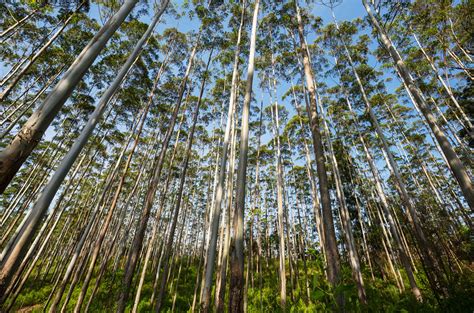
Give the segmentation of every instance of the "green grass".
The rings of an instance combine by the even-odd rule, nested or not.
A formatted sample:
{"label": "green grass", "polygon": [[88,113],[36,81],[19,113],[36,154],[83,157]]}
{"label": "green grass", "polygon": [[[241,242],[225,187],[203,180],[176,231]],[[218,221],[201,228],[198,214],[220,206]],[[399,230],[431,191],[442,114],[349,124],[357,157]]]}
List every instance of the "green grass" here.
{"label": "green grass", "polygon": [[[308,274],[308,279],[310,286],[310,298],[308,299],[306,293],[305,276],[302,262],[298,263],[299,282],[291,282],[289,274],[289,267],[287,263],[287,312],[333,312],[335,308],[335,294],[343,293],[345,301],[344,305],[346,312],[473,312],[474,306],[474,275],[468,270],[462,275],[453,278],[448,290],[451,297],[437,301],[427,286],[422,283],[427,280],[418,274],[417,279],[420,283],[424,300],[420,304],[411,293],[406,283],[406,292],[400,293],[392,281],[379,279],[371,280],[369,273],[364,270],[364,278],[368,301],[368,305],[364,305],[358,300],[356,287],[352,282],[350,268],[343,266],[341,284],[334,289],[329,286],[323,273],[321,260],[312,260],[307,262]],[[249,280],[248,297],[248,312],[270,312],[274,313],[283,312],[280,303],[278,268],[278,260],[272,260],[267,267],[264,262],[262,276],[254,272],[253,279],[253,286]],[[90,308],[90,312],[113,312],[116,306],[123,273],[119,271],[114,275],[110,272],[105,275]],[[19,296],[14,308],[32,308],[31,312],[42,312],[43,306],[53,287],[50,276],[43,280],[38,279],[28,281],[23,291]],[[189,312],[192,304],[197,270],[196,263],[186,268],[187,260],[183,260],[183,266],[177,288],[175,308],[174,312]],[[153,291],[153,275],[150,270],[146,277],[138,310],[140,312],[152,312],[152,305],[149,301]],[[67,312],[72,312],[82,284],[78,284],[75,288],[70,302],[67,307]],[[163,306],[162,312],[171,312],[174,292],[171,296],[168,290]],[[127,306],[127,311],[131,310],[135,293],[134,288],[130,294]],[[96,281],[92,279],[86,302]],[[176,284],[176,277],[168,282],[168,286]],[[134,283],[136,283],[139,275],[136,275]],[[228,300],[228,293],[226,293],[226,303]],[[177,274],[178,263],[175,268]]]}

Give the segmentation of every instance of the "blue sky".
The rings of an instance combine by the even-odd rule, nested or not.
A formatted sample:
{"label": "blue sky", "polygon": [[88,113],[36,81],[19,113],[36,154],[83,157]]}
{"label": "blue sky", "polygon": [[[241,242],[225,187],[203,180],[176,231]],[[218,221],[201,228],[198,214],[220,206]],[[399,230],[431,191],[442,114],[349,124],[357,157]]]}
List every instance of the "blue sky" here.
{"label": "blue sky", "polygon": [[[184,15],[180,18],[176,18],[169,15],[164,15],[156,28],[155,32],[160,33],[166,28],[175,27],[182,32],[187,32],[191,30],[197,31],[199,27],[200,23],[197,19],[190,19],[188,15]],[[366,13],[360,0],[346,0],[334,9],[336,17],[338,21],[349,20],[365,17]],[[332,23],[332,17],[330,9],[323,5],[316,3],[307,4],[305,1],[300,1],[300,6],[310,10],[313,15],[322,17],[324,24]],[[258,71],[254,77],[254,97],[258,102],[263,101],[265,106],[271,102],[267,91],[263,91],[259,87]],[[279,103],[285,105],[291,116],[296,113],[293,109],[293,106],[288,102],[289,98],[283,103],[280,97],[290,88],[290,84],[280,82],[277,89],[277,93],[280,98],[278,99]],[[182,6],[184,1],[171,1],[170,5],[173,5],[176,12],[182,12],[185,10]],[[99,20],[98,7],[94,3],[89,13],[90,16]],[[269,131],[262,139],[263,144],[267,143],[273,137]],[[151,9],[149,15],[140,17],[143,21],[148,23],[151,19],[153,12]],[[246,61],[240,68],[243,80],[244,80],[247,67]],[[398,80],[395,79],[388,88],[390,90],[398,86]],[[219,119],[216,119],[213,125],[209,125],[209,131],[214,127],[219,127]],[[307,42],[311,42],[315,38],[312,34],[308,34]],[[329,85],[334,85],[334,80],[323,81]],[[294,82],[296,85],[299,81],[299,77],[295,77]],[[255,129],[251,129],[251,136],[254,135]],[[198,57],[206,58],[206,55],[198,55]],[[260,18],[263,17],[261,8],[260,13]],[[248,49],[248,47],[244,47],[241,49]],[[374,59],[374,66],[377,65]],[[318,80],[318,73],[315,74]],[[282,124],[281,128],[285,127]],[[304,163],[304,160],[299,161]]]}
{"label": "blue sky", "polygon": [[[189,19],[188,15],[184,15],[180,18],[176,18],[169,15],[165,15],[156,28],[156,33],[161,33],[165,28],[174,27],[183,32],[194,30],[198,30],[199,26],[199,21]],[[360,0],[345,0],[340,5],[335,8],[335,15],[339,21],[348,20],[365,17],[366,13]],[[329,8],[323,5],[316,3],[306,4],[304,0],[300,0],[300,6],[311,10],[311,13],[316,16],[320,16],[323,20],[325,24],[332,22],[332,16]],[[265,105],[269,105],[269,98],[267,92],[259,89],[258,73],[256,73],[254,80],[254,89],[255,99],[259,101],[263,100]],[[97,4],[93,3],[89,12],[90,16],[100,21]],[[284,93],[289,89],[290,85],[285,83],[280,83],[277,93],[280,97]],[[182,8],[184,1],[170,1],[177,12],[183,12],[184,8]],[[390,92],[400,84],[396,78],[387,86]],[[280,104],[284,104],[290,113],[290,116],[295,113],[287,100],[283,103],[278,99]],[[141,19],[145,22],[149,22],[153,13],[152,8],[147,16],[142,16]],[[247,64],[245,63],[241,65],[241,71],[243,79],[246,72]],[[271,134],[267,134],[263,139],[264,144],[271,139]],[[309,34],[307,39],[310,43],[315,37]],[[329,85],[334,85],[332,80],[324,81]],[[216,120],[213,126],[218,128],[219,120]],[[46,137],[50,137],[53,133],[49,130]],[[294,83],[298,83],[299,77],[295,77]],[[377,67],[379,65],[373,60],[373,66]],[[244,47],[241,49],[248,49],[248,47]],[[318,77],[318,73],[314,74]]]}
{"label": "blue sky", "polygon": [[[360,0],[346,0],[334,9],[338,21],[349,20],[357,18],[364,18],[366,13]],[[186,32],[192,30],[198,30],[199,26],[199,21],[195,20],[190,20],[187,15],[178,19],[167,15],[161,20],[156,29],[156,33],[160,33],[166,28],[175,27],[182,32]],[[300,0],[300,7],[311,8],[311,13],[316,16],[320,16],[325,24],[332,22],[331,10],[325,6],[315,3],[308,5]],[[254,77],[254,95],[258,102],[263,101],[265,105],[269,105],[269,97],[266,91],[262,91],[259,87],[258,72]],[[96,4],[92,4],[89,16],[99,20],[98,8]],[[289,89],[290,85],[285,83],[280,83],[277,93],[279,97]],[[399,81],[395,76],[393,81],[387,85],[389,92],[393,92],[394,88],[399,87]],[[177,12],[182,12],[183,1],[171,1]],[[278,98],[279,103],[285,105],[291,116],[295,113],[287,99],[284,103]],[[241,67],[242,78],[245,79],[244,73],[246,73],[247,63],[245,62]],[[262,144],[267,143],[273,134],[269,133],[264,136]],[[150,10],[150,16],[144,16],[140,18],[145,22],[149,22],[153,12]],[[385,168],[385,163],[379,160],[377,163],[379,170]],[[216,119],[215,123],[208,128],[219,127],[220,120]],[[53,133],[50,128],[46,134],[45,138],[51,138]],[[4,75],[4,64],[0,63],[0,73]],[[388,174],[388,170],[383,170],[382,175],[386,178]],[[309,35],[307,39],[310,43],[314,38],[314,36]],[[299,77],[294,77],[294,83],[299,83]],[[329,85],[334,85],[333,81],[330,80],[325,82]],[[373,64],[370,64],[377,68],[378,64],[372,59]],[[255,136],[255,129],[251,129],[251,136]],[[304,164],[304,158],[296,163]],[[96,105],[100,97],[96,97]],[[371,48],[375,48],[375,43],[373,43]],[[244,47],[241,49],[248,49],[248,47]],[[318,73],[314,74],[318,77]],[[281,128],[285,127],[282,124]],[[386,75],[393,76],[391,74]]]}

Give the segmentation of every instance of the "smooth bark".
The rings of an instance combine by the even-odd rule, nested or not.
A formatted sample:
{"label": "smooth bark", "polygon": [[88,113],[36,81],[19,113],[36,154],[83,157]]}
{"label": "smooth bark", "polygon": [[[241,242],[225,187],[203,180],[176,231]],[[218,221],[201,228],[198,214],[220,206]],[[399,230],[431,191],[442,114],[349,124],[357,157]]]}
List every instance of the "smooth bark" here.
{"label": "smooth bark", "polygon": [[[0,153],[0,192],[3,193],[17,172],[40,141],[44,133],[58,113],[84,75],[115,32],[135,6],[138,0],[126,0],[117,12],[106,23],[82,51],[64,75],[49,94],[40,107],[33,113],[25,124],[9,145],[4,148]],[[4,284],[4,280],[8,278],[8,271],[1,270],[0,279],[0,292]]]}
{"label": "smooth bark", "polygon": [[229,313],[241,313],[244,309],[244,235],[244,218],[245,200],[248,156],[250,104],[251,100],[253,83],[257,29],[260,0],[255,0],[250,41],[249,58],[245,95],[242,110],[241,129],[239,162],[237,170],[236,193],[235,208],[233,222],[233,228],[234,234],[230,264],[231,277],[230,278],[229,303]]}

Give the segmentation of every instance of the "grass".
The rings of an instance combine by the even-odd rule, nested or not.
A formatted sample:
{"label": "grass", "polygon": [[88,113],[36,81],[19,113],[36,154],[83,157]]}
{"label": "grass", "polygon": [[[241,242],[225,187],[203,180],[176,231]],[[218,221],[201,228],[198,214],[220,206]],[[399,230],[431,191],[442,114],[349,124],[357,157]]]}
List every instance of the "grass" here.
{"label": "grass", "polygon": [[[473,312],[474,306],[474,275],[469,271],[452,279],[448,289],[450,297],[437,301],[426,284],[422,284],[426,279],[418,274],[418,278],[424,299],[422,303],[418,302],[411,293],[407,285],[406,292],[400,293],[392,281],[377,278],[372,280],[369,274],[364,271],[364,278],[368,304],[364,306],[358,299],[356,286],[352,283],[351,272],[347,266],[343,266],[341,284],[335,288],[331,288],[328,284],[323,273],[321,260],[309,260],[307,264],[310,289],[310,299],[306,294],[306,281],[302,262],[298,263],[299,280],[290,280],[289,267],[287,263],[287,312],[333,312],[335,308],[335,294],[342,293],[345,300],[344,305],[346,312]],[[274,313],[283,312],[280,303],[278,268],[278,260],[272,260],[267,266],[263,263],[263,274],[254,273],[247,292],[247,297],[248,312],[270,312]],[[183,259],[182,270],[178,282],[175,275],[168,283],[168,287],[173,286],[172,295],[168,289],[164,300],[162,312],[170,312],[173,304],[173,297],[176,293],[174,312],[189,312],[192,305],[197,271],[197,264],[193,263],[188,267],[188,260]],[[53,287],[52,277],[28,281],[23,291],[19,296],[13,309],[23,312],[42,312],[45,303]],[[111,312],[115,309],[123,275],[120,270],[115,275],[111,272],[106,273],[90,307],[90,312]],[[146,276],[138,308],[138,312],[151,312],[153,307],[150,301],[153,290],[153,284],[154,274],[150,271]],[[78,284],[74,290],[66,311],[72,312],[82,284]],[[127,311],[131,310],[136,289],[134,288],[130,294],[127,306]],[[96,281],[92,280],[86,298],[86,302]],[[177,274],[179,262],[174,265]],[[138,275],[136,275],[134,285],[138,280]],[[228,293],[226,293],[226,303],[228,300]]]}

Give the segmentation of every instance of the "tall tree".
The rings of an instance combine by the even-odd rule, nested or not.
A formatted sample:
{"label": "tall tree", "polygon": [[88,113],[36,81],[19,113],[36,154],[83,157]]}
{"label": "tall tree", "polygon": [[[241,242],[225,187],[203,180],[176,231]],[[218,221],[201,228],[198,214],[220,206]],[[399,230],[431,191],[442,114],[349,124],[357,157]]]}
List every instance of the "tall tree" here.
{"label": "tall tree", "polygon": [[122,81],[139,55],[143,46],[152,33],[159,19],[170,1],[166,1],[156,14],[154,19],[135,47],[113,82],[102,96],[95,110],[91,115],[88,122],[66,156],[33,208],[22,224],[21,229],[17,230],[18,235],[15,245],[5,252],[2,267],[0,285],[0,290],[9,284],[13,269],[17,267],[18,263],[25,253],[29,243],[39,225],[41,219],[45,214],[61,183],[64,179],[87,141],[99,119],[103,113],[108,103],[119,87]]}
{"label": "tall tree", "polygon": [[[309,107],[307,111],[310,122],[314,151],[316,160],[322,210],[322,216],[324,227],[324,237],[328,279],[335,288],[340,283],[340,271],[339,256],[335,234],[328,180],[326,169],[324,153],[320,129],[320,118],[317,112],[316,94],[313,75],[304,34],[304,26],[299,7],[297,1],[294,2],[297,19],[297,25],[300,42],[300,48],[303,60],[304,72],[306,84],[309,95]],[[338,304],[342,305],[342,299],[340,299]]]}
{"label": "tall tree", "polygon": [[252,94],[254,70],[256,41],[260,0],[255,0],[250,41],[248,70],[247,71],[247,77],[244,100],[242,108],[241,130],[240,137],[239,160],[237,171],[236,192],[236,196],[233,223],[234,236],[232,242],[232,249],[230,263],[230,271],[229,312],[236,313],[243,312],[244,308],[244,215],[247,171],[249,131],[250,106]]}
{"label": "tall tree", "polygon": [[420,109],[443,152],[454,175],[470,208],[474,210],[474,188],[465,167],[449,142],[443,130],[439,127],[436,119],[425,100],[421,91],[414,81],[405,63],[392,43],[385,30],[372,11],[367,1],[361,0],[368,14],[370,21],[380,38],[381,42],[389,53],[397,70],[407,89],[407,91],[413,98],[415,105]]}
{"label": "tall tree", "polygon": [[[25,124],[9,145],[0,152],[0,192],[3,192],[32,151],[40,141],[44,133],[58,113],[86,72],[103,49],[108,41],[119,27],[135,6],[138,0],[126,0],[117,12],[104,25],[79,55],[50,93],[40,107],[33,113]],[[2,271],[0,279],[2,282],[4,275]]]}
{"label": "tall tree", "polygon": [[232,76],[231,89],[224,137],[222,145],[221,159],[220,160],[218,180],[216,190],[214,206],[212,211],[213,213],[211,217],[210,224],[209,245],[207,253],[207,261],[205,273],[205,284],[202,293],[201,305],[203,312],[208,312],[210,305],[212,280],[214,269],[216,250],[218,225],[224,193],[229,145],[232,125],[232,117],[235,111],[238,94],[237,93],[237,87],[239,75],[239,62],[242,31],[244,26],[245,8],[246,1],[242,1],[242,9],[239,27],[237,33],[237,40],[235,46],[234,60]]}

